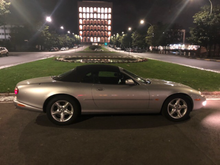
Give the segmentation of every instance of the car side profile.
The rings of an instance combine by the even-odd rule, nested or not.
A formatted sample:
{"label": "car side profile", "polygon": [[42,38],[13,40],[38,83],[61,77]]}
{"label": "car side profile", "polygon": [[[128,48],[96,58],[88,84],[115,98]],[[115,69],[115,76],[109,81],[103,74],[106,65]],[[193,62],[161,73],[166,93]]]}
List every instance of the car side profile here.
{"label": "car side profile", "polygon": [[72,70],[58,76],[47,77],[43,77],[25,80],[18,83],[15,88],[15,94],[14,103],[16,107],[23,109],[33,110],[46,113],[49,120],[56,124],[61,125],[71,124],[76,121],[81,114],[106,114],[129,113],[160,113],[170,120],[175,121],[182,121],[188,119],[190,112],[194,109],[200,109],[205,105],[206,99],[200,92],[180,83],[156,79],[146,79],[136,75],[120,67],[109,65],[81,65],[83,66],[78,66]]}

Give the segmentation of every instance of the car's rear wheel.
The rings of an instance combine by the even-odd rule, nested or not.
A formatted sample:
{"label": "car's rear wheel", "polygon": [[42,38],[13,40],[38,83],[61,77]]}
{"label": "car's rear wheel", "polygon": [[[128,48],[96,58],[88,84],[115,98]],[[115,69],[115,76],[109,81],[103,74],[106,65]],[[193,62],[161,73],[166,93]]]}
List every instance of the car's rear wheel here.
{"label": "car's rear wheel", "polygon": [[77,118],[80,114],[80,109],[78,104],[75,100],[70,97],[66,96],[58,96],[53,98],[52,98],[47,105],[46,112],[49,119],[49,120],[58,125],[65,125],[70,124],[76,121]]}
{"label": "car's rear wheel", "polygon": [[183,121],[189,118],[189,115],[192,110],[192,105],[189,98],[187,96],[181,95],[175,95],[170,97],[169,97],[164,103],[162,110],[162,114],[167,118],[172,121]]}

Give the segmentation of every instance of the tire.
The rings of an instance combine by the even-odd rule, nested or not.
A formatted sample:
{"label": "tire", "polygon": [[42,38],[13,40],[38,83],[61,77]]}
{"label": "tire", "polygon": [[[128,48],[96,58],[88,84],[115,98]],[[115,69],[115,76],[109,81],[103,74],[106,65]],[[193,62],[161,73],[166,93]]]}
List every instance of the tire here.
{"label": "tire", "polygon": [[76,121],[77,118],[80,114],[80,110],[79,106],[77,102],[71,98],[67,96],[57,96],[53,98],[52,98],[47,105],[46,110],[47,116],[52,123],[59,125],[67,125],[72,123]]}
{"label": "tire", "polygon": [[162,114],[168,119],[172,121],[183,121],[188,119],[189,117],[189,115],[192,110],[192,105],[189,98],[187,96],[181,95],[176,95],[169,97],[164,103],[162,110]]}

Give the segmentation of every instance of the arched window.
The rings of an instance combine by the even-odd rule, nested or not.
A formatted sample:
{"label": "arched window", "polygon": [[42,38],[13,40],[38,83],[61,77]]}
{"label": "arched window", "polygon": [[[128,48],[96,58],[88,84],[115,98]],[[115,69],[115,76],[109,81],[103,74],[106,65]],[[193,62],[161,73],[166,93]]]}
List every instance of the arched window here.
{"label": "arched window", "polygon": [[104,8],[102,6],[101,11],[101,13],[104,13]]}

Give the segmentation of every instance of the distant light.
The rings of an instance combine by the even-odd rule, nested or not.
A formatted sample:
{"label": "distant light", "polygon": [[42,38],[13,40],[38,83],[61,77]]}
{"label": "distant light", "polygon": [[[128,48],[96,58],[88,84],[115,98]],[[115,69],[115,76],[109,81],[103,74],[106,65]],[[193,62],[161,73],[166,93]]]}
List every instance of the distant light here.
{"label": "distant light", "polygon": [[70,34],[70,31],[67,31],[68,34]]}
{"label": "distant light", "polygon": [[144,24],[144,20],[140,20],[140,24]]}
{"label": "distant light", "polygon": [[47,16],[46,19],[47,22],[52,22],[52,21],[51,17]]}
{"label": "distant light", "polygon": [[131,31],[133,29],[130,27],[129,26],[128,31]]}
{"label": "distant light", "polygon": [[64,27],[62,26],[59,28],[64,29]]}
{"label": "distant light", "polygon": [[106,41],[104,45],[107,46],[107,45]]}

